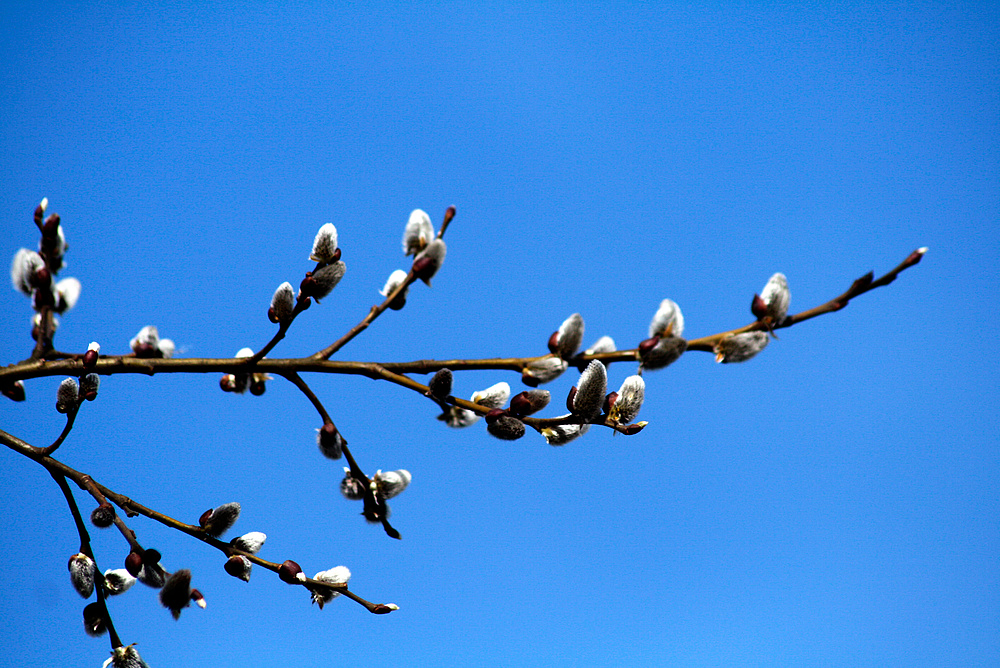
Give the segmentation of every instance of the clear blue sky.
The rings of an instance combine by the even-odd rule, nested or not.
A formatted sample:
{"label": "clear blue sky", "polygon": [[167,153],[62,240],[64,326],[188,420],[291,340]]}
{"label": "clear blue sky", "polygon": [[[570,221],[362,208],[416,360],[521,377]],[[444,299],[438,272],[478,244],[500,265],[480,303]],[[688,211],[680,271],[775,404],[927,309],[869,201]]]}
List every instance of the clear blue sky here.
{"label": "clear blue sky", "polygon": [[[402,608],[378,617],[343,599],[319,611],[304,593],[258,568],[248,585],[224,574],[220,553],[140,518],[129,521],[144,545],[159,548],[169,569],[190,567],[209,604],[174,621],[142,585],[111,603],[118,631],[154,666],[284,665],[571,666],[967,666],[1000,664],[1000,472],[996,346],[1000,196],[1000,14],[995,3],[861,3],[803,9],[785,5],[628,3],[255,4],[18,2],[0,9],[1,257],[37,243],[30,212],[44,195],[62,216],[70,246],[66,272],[84,284],[80,302],[62,320],[57,347],[80,352],[95,339],[106,353],[123,352],[142,325],[155,324],[186,356],[224,357],[268,341],[267,303],[277,284],[302,278],[314,233],[326,221],[336,224],[349,272],[332,296],[303,315],[272,356],[304,356],[329,343],[364,316],[391,270],[407,267],[398,244],[409,211],[423,207],[438,224],[447,205],[457,205],[447,260],[432,289],[415,285],[405,310],[386,314],[337,358],[380,361],[543,354],[548,335],[573,311],[586,318],[586,344],[607,333],[623,348],[636,345],[663,297],[680,303],[692,338],[747,324],[750,298],[776,270],[790,277],[793,312],[825,302],[869,270],[886,272],[918,246],[931,247],[923,263],[841,311],[787,330],[760,357],[742,365],[721,365],[699,352],[647,377],[646,431],[628,439],[600,429],[559,450],[534,435],[512,444],[490,438],[481,424],[460,432],[438,423],[431,403],[383,382],[326,376],[311,379],[366,470],[408,468],[414,483],[392,504],[401,542],[366,524],[337,491],[342,464],[321,458],[313,441],[320,420],[299,392],[275,380],[263,397],[223,395],[216,376],[105,377],[98,400],[86,405],[59,456],[114,489],[187,522],[224,501],[244,504],[237,530],[266,532],[265,559],[297,559],[309,574],[344,563],[359,595]],[[107,640],[85,637],[65,566],[78,541],[57,488],[42,468],[1,451],[0,666],[98,666],[108,654]],[[26,404],[0,403],[0,427],[41,445],[62,428],[52,378],[29,382]],[[0,293],[0,363],[22,360],[30,352],[28,300],[8,288]],[[100,566],[119,567],[127,549],[118,535],[93,530]],[[454,393],[464,396],[502,379],[521,389],[515,373],[460,374]],[[569,374],[550,385],[557,406],[575,379]],[[614,388],[635,366],[617,363],[608,371]]]}

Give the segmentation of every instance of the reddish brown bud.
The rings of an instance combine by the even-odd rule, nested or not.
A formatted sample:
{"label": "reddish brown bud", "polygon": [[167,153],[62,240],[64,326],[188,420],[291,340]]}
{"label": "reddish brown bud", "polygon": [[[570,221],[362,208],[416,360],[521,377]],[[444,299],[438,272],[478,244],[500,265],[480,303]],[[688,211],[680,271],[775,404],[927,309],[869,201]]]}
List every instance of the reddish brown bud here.
{"label": "reddish brown bud", "polygon": [[286,560],[280,565],[278,572],[279,578],[283,581],[290,584],[295,584],[301,582],[306,579],[300,566],[295,562],[291,560]]}
{"label": "reddish brown bud", "polygon": [[874,277],[874,273],[870,271],[863,276],[855,280],[849,290],[849,293],[853,294],[857,294],[868,288],[873,281]]}
{"label": "reddish brown bud", "polygon": [[[40,228],[42,227],[45,208],[41,202],[35,209],[33,218],[36,225]],[[42,202],[47,204],[47,199]]]}
{"label": "reddish brown bud", "polygon": [[51,237],[56,235],[60,221],[60,216],[54,212],[46,218],[42,230],[43,235]]}
{"label": "reddish brown bud", "polygon": [[428,391],[430,396],[440,400],[446,399],[451,393],[453,381],[453,374],[448,368],[442,368],[436,372],[428,384]]}
{"label": "reddish brown bud", "polygon": [[759,320],[763,318],[767,315],[767,305],[759,295],[755,293],[751,305],[751,313]]}
{"label": "reddish brown bud", "polygon": [[639,433],[646,426],[647,422],[640,422],[632,424],[626,426],[621,430],[623,434],[628,435],[633,435]]}
{"label": "reddish brown bud", "polygon": [[24,386],[22,381],[18,380],[10,384],[7,384],[2,387],[2,394],[13,401],[18,402],[24,401],[26,397]]}
{"label": "reddish brown bud", "polygon": [[198,589],[191,589],[190,600],[196,604],[199,608],[205,609],[207,606],[206,600],[202,594]]}
{"label": "reddish brown bud", "polygon": [[335,263],[340,260],[342,255],[342,251],[340,247],[336,248],[330,261],[330,263]]}
{"label": "reddish brown bud", "polygon": [[[386,614],[399,609],[397,605],[391,604],[376,604],[370,611],[374,614]],[[448,210],[453,210],[453,206],[452,208]]]}
{"label": "reddish brown bud", "polygon": [[492,409],[486,414],[485,419],[488,424],[492,424],[496,422],[501,416],[507,415],[507,411],[503,409]]}
{"label": "reddish brown bud", "polygon": [[131,576],[137,577],[143,565],[143,559],[141,554],[136,552],[130,552],[126,559],[124,564],[126,569]]}
{"label": "reddish brown bud", "polygon": [[155,549],[146,549],[142,555],[142,565],[152,568],[158,565],[162,557],[159,551]]}
{"label": "reddish brown bud", "polygon": [[617,392],[610,392],[606,397],[603,406],[603,412],[606,414],[610,414],[612,408],[616,403],[619,396]]}
{"label": "reddish brown bud", "polygon": [[640,356],[648,354],[659,342],[660,338],[659,336],[655,336],[641,342],[638,347],[638,349]]}
{"label": "reddish brown bud", "polygon": [[906,259],[903,264],[904,268],[912,266],[920,262],[924,254],[928,251],[928,247],[922,247],[912,252]]}
{"label": "reddish brown bud", "polygon": [[[32,284],[37,288],[48,288],[51,283],[51,273],[47,267],[43,266],[36,271],[33,277]],[[48,299],[51,303],[51,294]]]}
{"label": "reddish brown bud", "polygon": [[553,332],[548,341],[547,346],[551,353],[558,354],[559,350],[559,330]]}
{"label": "reddish brown bud", "polygon": [[511,414],[518,416],[525,416],[530,415],[546,407],[550,400],[550,392],[546,390],[528,390],[520,393],[511,399],[509,410]]}
{"label": "reddish brown bud", "polygon": [[224,566],[225,571],[230,575],[244,581],[249,582],[252,564],[244,555],[232,555],[226,562]]}
{"label": "reddish brown bud", "polygon": [[268,319],[273,323],[279,323],[280,321],[276,314],[273,306],[268,308],[267,315]]}
{"label": "reddish brown bud", "polygon": [[446,210],[444,216],[442,225],[448,225],[453,218],[456,214],[456,206],[449,206]]}
{"label": "reddish brown bud", "polygon": [[573,386],[570,390],[567,396],[566,403],[567,408],[570,412],[574,412],[574,403],[577,392],[578,391],[576,386]]}
{"label": "reddish brown bud", "polygon": [[82,361],[83,361],[84,368],[89,370],[94,368],[99,357],[99,353],[95,350],[89,350],[84,353]]}
{"label": "reddish brown bud", "polygon": [[266,383],[262,380],[253,380],[250,385],[250,393],[255,396],[260,396],[264,394],[266,390]]}
{"label": "reddish brown bud", "polygon": [[437,269],[436,260],[430,257],[421,257],[414,261],[411,269],[417,278],[422,279],[426,276],[433,276]]}

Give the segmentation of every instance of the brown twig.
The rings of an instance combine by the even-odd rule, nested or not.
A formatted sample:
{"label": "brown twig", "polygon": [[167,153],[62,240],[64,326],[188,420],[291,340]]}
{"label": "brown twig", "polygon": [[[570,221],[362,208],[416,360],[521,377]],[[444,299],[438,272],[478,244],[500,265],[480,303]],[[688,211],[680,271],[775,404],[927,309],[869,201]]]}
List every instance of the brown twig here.
{"label": "brown twig", "polygon": [[[190,525],[147,507],[94,481],[91,477],[66,465],[48,455],[40,454],[41,450],[0,429],[0,443],[15,451],[28,457],[46,468],[58,483],[59,478],[72,480],[83,489],[90,491],[95,488],[104,497],[117,505],[129,515],[142,515],[172,529],[179,531],[219,550],[228,556],[234,554],[240,554],[247,557],[251,562],[277,573],[281,565],[235,549],[229,544],[208,535],[200,526]],[[352,593],[348,594],[347,585],[336,585],[308,578],[294,583],[306,586],[333,589],[362,605],[375,614],[381,614],[392,609],[385,605],[372,603]],[[83,542],[85,536],[89,550],[89,535],[77,508],[74,515]],[[93,558],[92,554],[81,549],[84,553]]]}

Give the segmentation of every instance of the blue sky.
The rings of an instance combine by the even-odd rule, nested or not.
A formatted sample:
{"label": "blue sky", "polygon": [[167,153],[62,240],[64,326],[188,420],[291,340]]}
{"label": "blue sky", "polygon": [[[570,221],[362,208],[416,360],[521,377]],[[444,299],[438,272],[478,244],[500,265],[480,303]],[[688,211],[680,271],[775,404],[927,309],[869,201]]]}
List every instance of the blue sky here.
{"label": "blue sky", "polygon": [[[336,358],[375,361],[538,355],[566,315],[583,314],[587,344],[607,333],[623,348],[636,346],[663,297],[680,303],[692,338],[747,324],[750,298],[776,270],[789,276],[794,313],[831,299],[868,270],[884,273],[921,245],[931,248],[923,263],[841,311],[786,330],[756,360],[722,366],[698,351],[647,377],[646,430],[629,439],[600,429],[558,450],[534,434],[512,444],[491,438],[482,426],[450,431],[427,400],[384,383],[335,375],[309,378],[366,470],[407,468],[414,483],[391,504],[402,541],[388,539],[337,492],[342,463],[322,459],[313,441],[319,418],[295,388],[275,380],[263,397],[224,395],[215,376],[105,377],[98,400],[85,406],[59,457],[120,492],[187,522],[224,501],[244,504],[236,531],[265,531],[264,559],[296,559],[309,574],[344,563],[359,595],[402,608],[378,617],[343,599],[319,611],[305,594],[258,568],[248,585],[224,574],[220,553],[138,517],[129,521],[144,545],[158,547],[168,568],[190,568],[209,605],[173,621],[147,587],[111,601],[116,626],[152,666],[289,665],[372,662],[450,666],[756,665],[973,666],[1000,662],[1000,544],[996,337],[1000,196],[1000,18],[995,4],[851,4],[806,8],[775,4],[557,3],[538,5],[481,2],[398,5],[118,3],[4,3],[0,23],[2,255],[37,244],[30,212],[44,195],[62,217],[70,247],[66,272],[84,284],[80,302],[61,320],[58,348],[124,353],[137,330],[152,323],[188,357],[228,357],[271,338],[266,306],[277,284],[301,279],[319,225],[335,223],[349,272],[332,296],[303,315],[271,357],[307,356],[363,318],[392,269],[407,267],[398,244],[410,210],[423,207],[438,225],[447,205],[457,206],[446,263],[430,288],[414,286],[405,310],[387,313]],[[65,564],[78,542],[58,489],[39,466],[10,453],[3,456],[0,665],[100,665],[108,642],[85,637]],[[26,404],[0,403],[0,427],[40,446],[52,441],[64,419],[52,410],[58,378],[29,381]],[[5,365],[30,354],[28,300],[9,289],[0,298],[0,351]],[[92,530],[101,567],[119,567],[128,549],[119,536]],[[459,374],[454,393],[462,397],[502,379],[521,391],[516,373]],[[575,378],[569,373],[548,386],[558,407]],[[615,388],[635,367],[615,363],[608,382]]]}

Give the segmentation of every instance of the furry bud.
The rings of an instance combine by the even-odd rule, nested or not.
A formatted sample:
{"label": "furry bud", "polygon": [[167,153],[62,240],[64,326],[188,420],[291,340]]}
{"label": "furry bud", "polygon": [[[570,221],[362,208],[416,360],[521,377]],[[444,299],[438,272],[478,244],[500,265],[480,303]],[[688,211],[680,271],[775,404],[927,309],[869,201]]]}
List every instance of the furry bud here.
{"label": "furry bud", "polygon": [[18,402],[24,401],[26,399],[26,395],[23,382],[20,379],[12,383],[3,385],[2,388],[2,394],[13,401]]}
{"label": "furry bud", "polygon": [[[336,585],[346,585],[352,575],[346,566],[338,566],[329,570],[316,573],[313,579],[318,581]],[[341,594],[340,592],[325,587],[312,589],[312,601],[318,605],[320,609]]]}
{"label": "furry bud", "polygon": [[405,490],[412,479],[410,472],[403,469],[394,471],[382,472],[381,470],[377,471],[374,477],[374,483],[379,494],[386,500],[393,498]]}
{"label": "furry bud", "polygon": [[360,481],[353,477],[350,468],[344,466],[345,476],[340,484],[340,490],[343,496],[350,500],[361,500],[364,496],[364,487]]}
{"label": "furry bud", "polygon": [[175,348],[173,340],[168,339],[160,339],[158,333],[156,326],[147,326],[142,328],[138,334],[130,341],[130,347],[137,358],[171,358]]}
{"label": "furry bud", "polygon": [[79,391],[79,395],[84,399],[88,401],[92,401],[97,398],[100,382],[100,377],[94,373],[89,373],[82,378]]}
{"label": "furry bud", "polygon": [[56,408],[57,412],[64,414],[76,409],[79,399],[79,388],[76,380],[72,378],[67,378],[61,382],[57,391],[57,397]]}
{"label": "furry bud", "polygon": [[55,287],[55,292],[54,309],[56,313],[62,314],[73,308],[77,302],[82,288],[80,281],[74,277],[69,277],[58,282]]}
{"label": "furry bud", "polygon": [[568,363],[560,357],[550,356],[534,360],[528,363],[522,370],[522,382],[531,387],[536,387],[537,385],[549,382],[560,376],[568,367]]}
{"label": "furry bud", "polygon": [[786,316],[790,303],[790,293],[786,277],[781,273],[775,273],[768,281],[761,293],[760,298],[765,304],[765,317],[770,317],[774,325],[780,324]]}
{"label": "furry bud", "polygon": [[14,288],[30,297],[37,283],[36,274],[45,267],[45,263],[41,256],[34,251],[22,247],[15,255],[10,270],[11,281]]}
{"label": "furry bud", "polygon": [[584,322],[582,316],[578,313],[574,313],[565,320],[549,340],[549,351],[565,359],[572,357],[581,345],[584,333]]}
{"label": "furry bud", "polygon": [[92,370],[95,366],[98,360],[100,351],[100,345],[96,342],[91,342],[83,356],[82,361],[85,369]]}
{"label": "furry bud", "polygon": [[93,560],[88,556],[78,552],[69,559],[68,566],[73,586],[79,595],[85,599],[90,597],[94,590],[96,569]]}
{"label": "furry bud", "polygon": [[291,560],[286,560],[281,565],[278,571],[279,579],[290,584],[294,584],[305,581],[306,577],[303,573],[300,566],[295,562]]}
{"label": "furry bud", "polygon": [[322,428],[317,430],[317,444],[324,457],[335,460],[339,459],[342,455],[342,450],[346,442],[333,423],[325,423]]}
{"label": "furry bud", "polygon": [[630,423],[636,418],[641,408],[644,398],[644,381],[641,376],[633,375],[624,380],[617,394],[617,398],[610,407],[609,416],[620,423]]}
{"label": "furry bud", "polygon": [[650,324],[649,329],[649,338],[658,336],[663,337],[673,336],[678,337],[682,335],[684,327],[684,318],[678,305],[670,299],[664,299],[661,303]]}
{"label": "furry bud", "polygon": [[510,387],[508,383],[504,382],[499,382],[483,390],[473,393],[471,401],[487,408],[501,408],[507,401],[510,395]]}
{"label": "furry bud", "polygon": [[227,531],[234,525],[240,514],[241,507],[238,502],[231,502],[219,506],[214,509],[205,512],[199,520],[199,524],[206,534],[217,538]]}
{"label": "furry bud", "polygon": [[583,353],[586,355],[615,352],[617,350],[614,340],[608,336],[602,336],[589,348]]}
{"label": "furry bud", "polygon": [[444,241],[440,239],[434,239],[428,244],[426,248],[417,255],[412,266],[412,270],[415,276],[424,282],[426,285],[431,286],[431,280],[443,264],[446,254],[447,249]]}
{"label": "furry bud", "polygon": [[442,368],[435,373],[428,384],[428,389],[430,396],[440,400],[444,400],[451,394],[453,379],[453,374],[448,368]]}
{"label": "furry bud", "polygon": [[526,416],[531,415],[545,408],[550,401],[551,396],[549,390],[542,390],[534,389],[532,390],[524,391],[513,397],[510,402],[509,412],[515,416]]}
{"label": "furry bud", "polygon": [[755,356],[769,344],[769,337],[766,332],[752,331],[728,336],[720,340],[713,349],[716,354],[716,361],[720,363],[735,363],[747,361]]}
{"label": "furry bud", "polygon": [[133,576],[138,576],[138,575],[142,568],[143,562],[141,554],[136,552],[130,552],[125,561],[125,568],[128,573]]}
{"label": "furry bud", "polygon": [[584,434],[589,430],[590,424],[573,424],[557,425],[549,427],[542,427],[541,432],[549,445],[556,446],[562,446]]}
{"label": "furry bud", "polygon": [[107,503],[102,503],[93,510],[91,514],[91,521],[94,526],[100,528],[106,528],[111,526],[114,522],[116,515],[114,507]]}
{"label": "furry bud", "polygon": [[272,297],[268,314],[272,322],[279,323],[285,322],[291,319],[294,308],[295,295],[292,285],[288,282],[283,282],[276,290]]}
{"label": "furry bud", "polygon": [[191,572],[187,569],[181,569],[172,574],[161,589],[159,596],[162,605],[170,610],[174,619],[178,619],[182,609],[188,606],[191,600]]}
{"label": "furry bud", "polygon": [[416,209],[411,213],[404,230],[402,244],[404,255],[417,255],[429,244],[434,237],[434,230],[429,216],[422,209]]}
{"label": "furry bud", "polygon": [[[397,287],[407,279],[407,272],[397,269],[389,277],[380,293],[384,297],[390,296]],[[387,306],[393,310],[401,310],[405,305],[409,287],[407,287]]]}
{"label": "furry bud", "polygon": [[312,251],[309,258],[310,260],[325,264],[335,262],[334,254],[338,250],[337,241],[337,231],[334,225],[330,223],[325,223],[319,230],[314,240]]}
{"label": "furry bud", "polygon": [[233,555],[228,559],[224,565],[224,570],[230,575],[249,583],[253,564],[245,555]]}
{"label": "furry bud", "polygon": [[577,387],[577,391],[573,399],[572,412],[587,419],[593,419],[600,415],[607,389],[607,381],[606,368],[602,362],[594,359],[585,369],[581,375]]}
{"label": "furry bud", "polygon": [[148,668],[148,665],[143,661],[138,652],[133,645],[117,647],[111,652],[112,656],[104,662],[104,668],[112,667],[110,668]]}
{"label": "furry bud", "polygon": [[266,534],[259,532],[250,532],[234,539],[229,543],[235,548],[254,555],[258,553],[266,540]]}
{"label": "furry bud", "polygon": [[43,218],[49,202],[48,201],[47,197],[44,197],[34,211],[34,221],[40,228],[43,222]]}
{"label": "furry bud", "polygon": [[300,298],[311,297],[318,302],[329,294],[340,281],[346,273],[346,266],[344,262],[338,261],[322,267],[314,272],[308,272],[300,285]]}
{"label": "furry bud", "polygon": [[137,580],[127,569],[107,569],[104,574],[104,587],[107,594],[112,596],[122,594],[133,586]]}
{"label": "furry bud", "polygon": [[492,411],[486,416],[487,428],[488,432],[495,437],[502,440],[517,440],[524,436],[525,432],[525,424],[516,418],[511,416],[505,411]]}
{"label": "furry bud", "polygon": [[655,336],[640,343],[638,350],[642,368],[652,370],[664,368],[678,359],[687,350],[687,341],[677,336],[671,336],[659,337]]}
{"label": "furry bud", "polygon": [[83,611],[83,619],[85,632],[92,637],[99,637],[107,632],[107,621],[104,614],[104,606],[98,602],[87,604]]}

